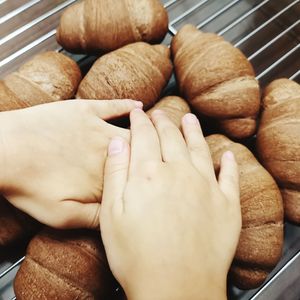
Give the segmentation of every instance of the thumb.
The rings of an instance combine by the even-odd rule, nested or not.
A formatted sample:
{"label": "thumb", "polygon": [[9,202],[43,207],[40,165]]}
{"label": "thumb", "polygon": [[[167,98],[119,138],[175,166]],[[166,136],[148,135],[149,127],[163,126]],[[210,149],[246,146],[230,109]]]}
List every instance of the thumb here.
{"label": "thumb", "polygon": [[123,100],[89,100],[89,104],[91,105],[94,112],[96,113],[98,117],[104,120],[107,120],[123,116],[129,114],[133,109],[137,108],[141,108],[143,107],[143,103],[139,101],[130,100],[126,99],[121,99]]}
{"label": "thumb", "polygon": [[129,165],[130,155],[130,150],[128,142],[124,139],[120,137],[116,137],[111,140],[108,149],[108,155],[105,166],[104,175],[104,181],[102,201],[102,210],[104,210],[108,207],[118,206],[121,210],[123,207],[123,195],[127,181]]}
{"label": "thumb", "polygon": [[221,159],[221,166],[218,180],[220,189],[221,189],[224,194],[229,201],[233,201],[239,203],[240,196],[239,177],[238,166],[233,153],[230,151],[226,151],[223,155]]}

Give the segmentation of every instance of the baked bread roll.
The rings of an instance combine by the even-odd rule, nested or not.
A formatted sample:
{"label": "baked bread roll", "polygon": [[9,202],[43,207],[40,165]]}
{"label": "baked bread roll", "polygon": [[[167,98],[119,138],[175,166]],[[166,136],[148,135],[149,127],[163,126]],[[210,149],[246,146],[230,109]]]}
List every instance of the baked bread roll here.
{"label": "baked bread roll", "polygon": [[185,114],[190,113],[190,109],[189,106],[185,100],[179,97],[175,96],[169,96],[162,98],[160,101],[155,104],[155,106],[146,112],[148,116],[151,116],[151,114],[154,110],[158,109],[164,111],[170,120],[179,128],[181,127],[181,122],[182,118]]}
{"label": "baked bread roll", "polygon": [[248,137],[254,134],[256,129],[256,118],[260,108],[260,97],[259,86],[255,76],[254,71],[250,63],[240,50],[235,48],[221,37],[213,33],[204,33],[198,30],[192,25],[185,25],[176,35],[172,40],[171,47],[173,57],[176,76],[180,91],[183,96],[198,113],[211,117],[217,120],[222,130],[229,136],[233,138],[239,139]]}
{"label": "baked bread roll", "polygon": [[57,30],[57,42],[70,52],[88,53],[93,52],[108,52],[134,42],[143,41],[151,43],[161,43],[168,30],[168,14],[159,0],[86,0],[75,4],[66,9],[62,15],[59,26]]}
{"label": "baked bread roll", "polygon": [[156,45],[152,46],[142,42],[138,42],[124,47],[100,57],[94,64],[88,73],[80,83],[77,94],[77,98],[86,99],[130,99],[143,101],[145,110],[149,108],[158,100],[163,89],[167,84],[172,72],[172,64],[170,60],[170,53],[168,47],[161,45]]}
{"label": "baked bread roll", "polygon": [[13,245],[17,242],[22,241],[28,238],[36,233],[39,229],[41,225],[30,217],[29,216],[13,207],[7,200],[0,196],[0,249],[6,247]]}
{"label": "baked bread roll", "polygon": [[14,283],[14,288],[15,294],[18,300],[27,299],[62,299],[66,300],[81,299],[112,299],[115,289],[116,283],[109,269],[103,245],[100,239],[100,233],[86,230],[62,231],[47,229],[32,239],[27,249],[26,257],[21,266],[16,276]]}
{"label": "baked bread roll", "polygon": [[53,51],[49,51],[41,54],[36,55],[33,59],[24,64],[18,71],[11,74],[4,78],[0,83],[0,111],[12,110],[50,102],[72,98],[75,94],[81,78],[81,73],[79,68],[75,61],[64,55]]}
{"label": "baked bread roll", "polygon": [[275,267],[281,256],[283,244],[283,206],[280,192],[275,182],[271,176],[258,162],[253,155],[245,146],[233,142],[223,135],[216,134],[207,137],[206,140],[209,146],[211,152],[216,173],[219,173],[221,155],[225,152],[229,150],[233,152],[239,165],[240,181],[240,195],[242,218],[242,228],[239,242],[233,263],[230,271],[230,275],[234,284],[240,288],[245,289],[257,288],[266,278],[269,272]]}
{"label": "baked bread roll", "polygon": [[284,202],[285,214],[286,218],[291,221],[300,224],[300,85],[291,80],[285,79],[278,79],[269,84],[265,90],[263,100],[263,112],[257,136],[257,150],[261,161],[264,166],[273,176],[280,187]]}

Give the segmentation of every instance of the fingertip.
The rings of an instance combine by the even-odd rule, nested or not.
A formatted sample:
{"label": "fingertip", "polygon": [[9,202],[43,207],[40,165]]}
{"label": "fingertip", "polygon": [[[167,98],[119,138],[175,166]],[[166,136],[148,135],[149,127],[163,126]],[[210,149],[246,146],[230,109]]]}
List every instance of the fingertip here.
{"label": "fingertip", "polygon": [[185,125],[199,125],[200,127],[200,123],[198,119],[194,114],[190,113],[186,114],[185,114],[182,119],[182,124]]}
{"label": "fingertip", "polygon": [[228,151],[224,152],[222,156],[222,160],[228,160],[226,161],[236,162],[235,156],[233,152],[231,151]]}
{"label": "fingertip", "polygon": [[108,149],[108,155],[111,156],[117,155],[120,154],[126,150],[127,142],[126,140],[121,137],[118,136],[113,138],[112,139],[109,144]]}

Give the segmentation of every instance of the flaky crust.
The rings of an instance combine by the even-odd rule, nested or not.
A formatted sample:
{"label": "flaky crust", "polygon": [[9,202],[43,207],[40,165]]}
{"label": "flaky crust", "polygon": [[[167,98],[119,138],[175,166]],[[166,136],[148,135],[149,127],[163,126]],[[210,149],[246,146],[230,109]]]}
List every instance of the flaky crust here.
{"label": "flaky crust", "polygon": [[245,146],[233,142],[223,135],[216,134],[207,137],[206,140],[210,148],[216,173],[218,173],[220,166],[220,160],[221,156],[224,152],[229,150],[234,153],[239,166],[240,180],[240,195],[242,218],[242,229],[232,269],[234,273],[233,279],[235,284],[239,287],[248,289],[258,287],[265,280],[268,273],[272,270],[279,260],[281,256],[283,244],[283,206],[280,192],[275,182],[272,177],[258,162],[253,155]]}
{"label": "flaky crust", "polygon": [[284,202],[285,212],[285,216],[291,221],[300,224],[300,85],[293,81],[286,79],[278,79],[269,84],[266,88],[264,93],[263,102],[264,111],[263,112],[257,136],[257,149],[261,162],[265,167],[274,177],[280,187]]}
{"label": "flaky crust", "polygon": [[85,0],[69,7],[62,15],[59,26],[57,30],[57,41],[66,49],[72,52],[90,53],[93,52],[108,52],[119,48],[128,44],[140,41],[148,42],[153,44],[161,42],[166,34],[168,29],[168,15],[162,4],[159,0]]}
{"label": "flaky crust", "polygon": [[71,299],[110,299],[113,292],[115,283],[111,273],[109,270],[103,246],[100,240],[100,233],[85,230],[61,231],[48,229],[33,238],[28,247],[26,257],[19,270],[15,279],[14,286],[15,295],[19,299]]}
{"label": "flaky crust", "polygon": [[78,89],[77,98],[88,99],[133,99],[143,101],[145,110],[152,107],[159,98],[163,89],[167,84],[172,72],[172,64],[169,57],[170,55],[169,50],[166,46],[160,45],[156,45],[152,46],[146,43],[140,42],[131,44],[100,57],[94,64],[88,73],[81,82]]}
{"label": "flaky crust", "polygon": [[260,95],[258,82],[255,78],[253,69],[250,63],[240,50],[235,48],[221,37],[212,33],[204,33],[199,31],[192,25],[185,25],[177,34],[173,39],[171,46],[177,80],[181,93],[198,113],[217,119],[221,127],[226,134],[234,138],[244,138],[253,135],[256,129],[256,119],[260,106]]}
{"label": "flaky crust", "polygon": [[81,78],[81,73],[79,68],[75,61],[68,57],[60,53],[50,51],[38,55],[23,65],[18,71],[11,74],[4,78],[4,80],[0,81],[0,111],[12,110],[55,101],[69,99],[74,97]]}

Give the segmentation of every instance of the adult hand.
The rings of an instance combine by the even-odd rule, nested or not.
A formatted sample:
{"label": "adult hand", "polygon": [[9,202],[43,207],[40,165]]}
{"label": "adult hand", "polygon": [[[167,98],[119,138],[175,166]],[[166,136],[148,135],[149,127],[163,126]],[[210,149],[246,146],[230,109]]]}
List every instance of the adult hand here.
{"label": "adult hand", "polygon": [[95,228],[99,227],[99,211],[102,192],[103,172],[109,141],[114,135],[119,135],[125,138],[129,138],[129,131],[108,124],[104,120],[127,114],[136,107],[141,107],[141,103],[130,100],[103,101],[85,100],[69,100],[36,106],[25,109],[0,113],[0,126],[1,192],[13,205],[45,224],[59,228],[75,228],[80,227]]}
{"label": "adult hand", "polygon": [[238,167],[231,152],[225,153],[222,159],[218,182],[215,176],[209,149],[202,134],[198,120],[191,113],[184,116],[182,123],[184,138],[180,132],[160,110],[152,113],[152,123],[142,111],[137,109],[131,112],[131,146],[121,137],[114,138],[110,144],[105,168],[103,201],[101,206],[100,219],[101,232],[111,270],[126,292],[128,299],[133,300],[153,299],[157,300],[202,299],[226,299],[226,277],[237,246],[241,225],[241,215],[239,197]]}

